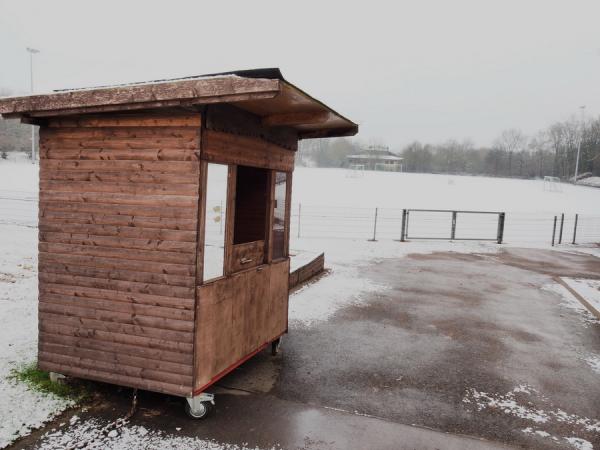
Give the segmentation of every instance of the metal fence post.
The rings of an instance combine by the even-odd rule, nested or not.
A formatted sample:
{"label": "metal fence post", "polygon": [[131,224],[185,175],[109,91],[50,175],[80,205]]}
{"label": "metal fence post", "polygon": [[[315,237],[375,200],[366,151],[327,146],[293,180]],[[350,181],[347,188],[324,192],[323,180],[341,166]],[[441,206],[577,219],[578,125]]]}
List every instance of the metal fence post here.
{"label": "metal fence post", "polygon": [[401,237],[400,241],[403,242],[405,242],[406,222],[407,214],[407,210],[405,209],[403,209],[402,214],[402,222],[401,233]]}
{"label": "metal fence post", "polygon": [[454,240],[455,239],[456,227],[457,212],[453,210],[452,215],[451,234],[450,240]]}
{"label": "metal fence post", "polygon": [[300,238],[301,232],[301,203],[299,203],[298,215],[297,232],[297,237]]}
{"label": "metal fence post", "polygon": [[369,241],[376,241],[376,233],[377,225],[378,213],[378,209],[376,206],[375,211],[374,219],[373,238]]}
{"label": "metal fence post", "polygon": [[576,237],[578,222],[578,214],[575,214],[575,219],[574,223],[573,236],[572,244],[575,244],[576,242]]}
{"label": "metal fence post", "polygon": [[498,219],[497,241],[498,244],[502,244],[503,240],[504,229],[505,221],[505,213],[503,212],[499,214]]}
{"label": "metal fence post", "polygon": [[405,239],[408,239],[409,222],[410,214],[410,210],[407,210],[406,213],[406,222],[405,235]]}
{"label": "metal fence post", "polygon": [[558,244],[561,244],[562,242],[563,231],[564,219],[564,213],[562,213],[561,216],[560,228],[559,235]]}
{"label": "metal fence post", "polygon": [[552,246],[554,246],[555,242],[556,227],[557,223],[557,216],[554,216],[553,226],[552,239]]}

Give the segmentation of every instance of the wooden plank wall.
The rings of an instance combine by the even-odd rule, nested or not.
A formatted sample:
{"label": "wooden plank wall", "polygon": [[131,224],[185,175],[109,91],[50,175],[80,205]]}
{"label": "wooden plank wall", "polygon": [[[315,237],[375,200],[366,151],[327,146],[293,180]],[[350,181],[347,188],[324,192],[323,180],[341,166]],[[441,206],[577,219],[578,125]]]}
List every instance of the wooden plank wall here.
{"label": "wooden plank wall", "polygon": [[91,379],[177,395],[190,395],[193,383],[193,363],[196,249],[198,217],[200,114],[84,117],[54,119],[40,130],[39,297],[39,365],[41,369]]}
{"label": "wooden plank wall", "polygon": [[315,276],[324,271],[324,253],[322,253],[308,263],[298,268],[289,274],[289,288],[290,290],[310,279]]}
{"label": "wooden plank wall", "polygon": [[288,290],[289,258],[279,262],[242,271],[225,278],[198,287],[196,351],[196,377],[194,390],[200,389],[247,356],[286,331],[288,312]]}

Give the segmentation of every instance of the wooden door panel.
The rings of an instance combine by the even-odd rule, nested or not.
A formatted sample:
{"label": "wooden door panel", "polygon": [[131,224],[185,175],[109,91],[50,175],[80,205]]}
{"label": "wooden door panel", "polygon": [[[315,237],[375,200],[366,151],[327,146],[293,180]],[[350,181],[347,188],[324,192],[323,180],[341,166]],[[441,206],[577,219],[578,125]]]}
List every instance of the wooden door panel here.
{"label": "wooden door panel", "polygon": [[[272,318],[273,313],[280,315],[287,312],[287,287],[288,273],[283,274],[283,269],[289,270],[289,263],[285,261],[276,265],[278,274],[273,286],[271,282],[271,265],[264,265],[236,273],[232,275],[198,287],[197,320],[195,343],[195,377],[194,388],[197,389],[209,383],[214,377],[232,366],[270,340],[276,337],[272,330],[277,329],[279,333],[284,332],[287,322],[287,317]],[[286,286],[285,294],[281,289]]]}
{"label": "wooden door panel", "polygon": [[268,315],[264,329],[269,337],[266,339],[271,339],[275,336],[279,335],[287,330],[288,320],[289,278],[289,265],[290,263],[289,258],[279,262],[273,263],[270,267],[269,298],[270,298]]}
{"label": "wooden door panel", "polygon": [[263,240],[234,245],[232,247],[231,265],[230,272],[236,272],[258,266],[264,263],[264,253],[265,241]]}

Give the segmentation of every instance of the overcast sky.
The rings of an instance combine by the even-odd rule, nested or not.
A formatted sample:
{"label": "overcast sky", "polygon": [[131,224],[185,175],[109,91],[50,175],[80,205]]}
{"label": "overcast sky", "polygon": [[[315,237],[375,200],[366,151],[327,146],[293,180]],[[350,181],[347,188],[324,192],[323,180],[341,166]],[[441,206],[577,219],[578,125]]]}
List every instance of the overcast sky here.
{"label": "overcast sky", "polygon": [[24,47],[31,46],[41,50],[34,62],[36,91],[166,78],[257,67],[279,67],[289,80],[361,125],[359,137],[366,142],[385,142],[395,149],[414,140],[433,142],[470,137],[479,145],[488,145],[504,128],[519,127],[529,135],[557,120],[566,119],[585,104],[587,115],[600,116],[600,0],[527,0],[349,1],[164,1],[16,1],[0,0],[0,87],[26,92],[29,88],[29,58]]}

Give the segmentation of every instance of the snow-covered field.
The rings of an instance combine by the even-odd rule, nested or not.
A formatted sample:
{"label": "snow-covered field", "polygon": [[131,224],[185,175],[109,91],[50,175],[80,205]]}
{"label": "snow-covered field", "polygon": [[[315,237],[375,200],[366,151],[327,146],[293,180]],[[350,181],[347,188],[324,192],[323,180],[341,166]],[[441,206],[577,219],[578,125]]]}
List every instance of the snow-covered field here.
{"label": "snow-covered field", "polygon": [[589,187],[560,183],[558,192],[545,191],[543,180],[528,180],[467,176],[364,171],[358,176],[351,176],[351,171],[344,169],[307,168],[299,167],[294,170],[294,188],[293,203],[302,203],[319,206],[443,209],[502,211],[513,213],[542,213],[591,214],[600,215],[600,190]]}
{"label": "snow-covered field", "polygon": [[[360,266],[381,258],[403,256],[409,253],[425,253],[437,251],[478,252],[496,252],[500,247],[493,243],[428,241],[401,244],[383,240],[371,243],[366,240],[372,231],[372,209],[376,206],[398,212],[397,208],[422,208],[506,210],[531,215],[558,212],[600,215],[600,190],[566,185],[561,192],[544,192],[542,182],[466,177],[385,173],[366,173],[358,177],[349,177],[346,170],[298,168],[294,176],[294,205],[302,204],[304,214],[310,214],[311,209],[322,212],[302,219],[302,237],[298,238],[297,215],[293,219],[291,252],[299,259],[295,266],[324,251],[332,274],[317,284],[298,290],[290,304],[290,326],[310,326],[328,318],[338,309],[349,303],[359,303],[370,293],[385,290],[387,286],[375,285],[358,278]],[[68,407],[69,403],[56,397],[35,392],[9,379],[10,371],[35,360],[37,341],[37,166],[26,162],[0,161],[0,448],[45,422]],[[102,424],[85,423],[73,428],[66,436],[61,433],[48,436],[47,448],[59,448],[86,435],[100,448],[201,448],[214,449],[238,447],[198,440],[180,440],[152,431],[133,427],[109,443],[97,434]],[[361,218],[349,219],[342,212],[358,211]],[[396,233],[398,222],[389,221],[389,229]],[[327,237],[353,237],[357,239],[323,239]],[[337,227],[351,226],[351,234]],[[213,226],[215,234],[220,225],[215,220]],[[385,231],[385,215],[379,225]],[[132,441],[140,443],[141,447],[132,447]]]}
{"label": "snow-covered field", "polygon": [[[504,242],[537,245],[550,243],[554,216],[565,213],[563,242],[571,242],[575,214],[579,214],[576,242],[600,242],[600,189],[563,183],[558,192],[545,190],[542,180],[522,180],[481,177],[379,172],[364,172],[357,176],[350,176],[347,169],[300,168],[294,171],[292,207],[291,236],[335,238],[368,239],[373,236],[375,208],[378,212],[376,239],[400,239],[402,208],[507,212]],[[0,166],[0,222],[31,226],[37,225],[37,165],[1,161]],[[410,217],[409,236],[420,236],[446,238],[450,235],[451,213],[421,213],[413,212]],[[497,215],[458,215],[456,230],[456,238],[477,238],[496,239]],[[209,232],[220,233],[220,223],[215,220],[218,213],[213,211],[207,222]],[[223,205],[218,195],[208,204],[207,213]]]}
{"label": "snow-covered field", "polygon": [[[545,190],[543,180],[524,180],[497,178],[365,171],[357,175],[346,169],[297,168],[294,173],[294,186],[292,210],[292,236],[368,239],[373,236],[375,212],[377,207],[377,239],[400,239],[403,209],[426,209],[506,212],[504,242],[524,245],[548,245],[551,241],[554,216],[564,213],[563,242],[572,242],[574,215],[578,213],[577,243],[600,241],[600,189],[560,183],[557,190]],[[410,212],[408,237],[421,237],[450,238],[452,213]],[[489,214],[458,214],[455,237],[495,239],[497,234],[498,216]],[[557,227],[557,242],[560,228],[560,222]]]}

